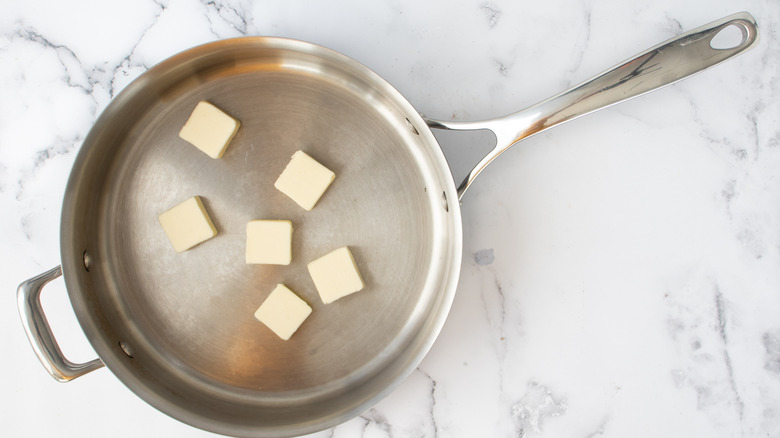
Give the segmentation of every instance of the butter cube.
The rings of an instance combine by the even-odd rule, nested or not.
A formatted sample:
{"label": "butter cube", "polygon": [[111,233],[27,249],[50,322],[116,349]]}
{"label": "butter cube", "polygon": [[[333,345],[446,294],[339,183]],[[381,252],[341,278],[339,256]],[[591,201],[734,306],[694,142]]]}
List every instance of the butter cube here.
{"label": "butter cube", "polygon": [[261,305],[254,314],[255,318],[264,324],[283,340],[288,340],[297,330],[312,312],[311,307],[283,284],[278,284],[276,287]]}
{"label": "butter cube", "polygon": [[246,264],[266,264],[289,265],[291,261],[292,222],[285,220],[254,220],[247,223],[246,258]]}
{"label": "butter cube", "polygon": [[292,158],[274,184],[276,188],[289,197],[307,211],[311,210],[334,179],[336,174],[300,150],[293,154]]}
{"label": "butter cube", "polygon": [[345,296],[363,289],[364,283],[351,253],[347,247],[341,247],[313,261],[308,264],[308,270],[323,303],[327,304]]}
{"label": "butter cube", "polygon": [[205,101],[201,101],[196,106],[189,118],[179,133],[179,137],[190,143],[211,157],[216,159],[222,157],[228,145],[239,129],[240,122],[236,120],[213,105]]}
{"label": "butter cube", "polygon": [[167,235],[173,247],[176,252],[183,252],[198,244],[215,236],[217,231],[210,218],[199,196],[194,196],[175,206],[169,210],[159,215],[158,219],[163,229]]}

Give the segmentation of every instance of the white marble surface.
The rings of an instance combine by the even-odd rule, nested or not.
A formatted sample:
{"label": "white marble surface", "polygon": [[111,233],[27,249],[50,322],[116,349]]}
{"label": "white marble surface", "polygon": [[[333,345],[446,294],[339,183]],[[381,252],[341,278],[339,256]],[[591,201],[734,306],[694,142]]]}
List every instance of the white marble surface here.
{"label": "white marble surface", "polygon": [[[1,394],[0,435],[19,437],[58,436],[75,437],[212,436],[160,414],[131,393],[105,368],[68,384],[56,383],[38,364],[20,326],[13,293],[19,282],[59,264],[58,231],[63,188],[81,143],[99,113],[124,86],[155,63],[194,44],[243,35],[276,35],[312,41],[345,53],[380,73],[428,117],[464,120],[498,116],[532,104],[673,35],[743,9],[755,15],[763,34],[759,48],[679,84],[532,137],[510,150],[485,171],[463,199],[464,259],[458,293],[446,324],[431,352],[404,384],[382,402],[360,416],[317,437],[656,437],[780,437],[780,18],[780,3],[773,1],[724,0],[658,1],[591,0],[509,1],[231,1],[151,0],[133,1],[3,1],[0,30],[0,279],[5,296],[0,307]],[[80,331],[60,280],[44,293],[45,304],[64,349],[77,361],[94,355]]]}

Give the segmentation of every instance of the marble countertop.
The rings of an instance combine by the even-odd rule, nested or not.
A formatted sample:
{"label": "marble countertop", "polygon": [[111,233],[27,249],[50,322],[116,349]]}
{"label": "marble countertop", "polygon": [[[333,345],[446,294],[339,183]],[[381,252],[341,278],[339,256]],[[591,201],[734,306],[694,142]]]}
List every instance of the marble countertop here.
{"label": "marble countertop", "polygon": [[[82,0],[58,1],[4,2],[0,28],[0,277],[5,294],[1,310],[2,435],[18,437],[59,436],[71,437],[214,436],[173,420],[140,400],[105,368],[65,385],[51,379],[35,358],[18,319],[14,291],[20,282],[59,264],[59,216],[65,182],[86,133],[113,96],[148,68],[177,52],[205,42],[244,35],[271,35],[302,39],[340,51],[378,72],[428,117],[450,120],[478,120],[511,113],[552,95],[670,37],[740,10],[752,12],[760,26],[762,42],[753,50],[681,83],[574,121],[521,142],[488,166],[462,200],[464,247],[460,283],[448,320],[429,354],[405,382],[373,409],[316,437],[626,437],[753,437],[780,436],[780,13],[780,3],[756,0],[626,1],[619,0],[481,1],[232,1],[148,0],[131,2]],[[44,305],[66,353],[76,362],[94,358],[59,279],[44,294]],[[443,142],[445,153],[455,161],[470,151]]]}

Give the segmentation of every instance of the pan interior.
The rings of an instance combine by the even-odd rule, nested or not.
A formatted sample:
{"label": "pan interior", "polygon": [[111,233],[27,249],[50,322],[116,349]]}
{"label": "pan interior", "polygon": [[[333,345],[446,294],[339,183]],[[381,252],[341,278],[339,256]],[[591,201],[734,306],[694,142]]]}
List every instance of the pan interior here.
{"label": "pan interior", "polygon": [[[237,425],[255,426],[240,414],[264,417],[255,408],[298,407],[304,413],[290,419],[277,414],[266,422],[311,422],[294,432],[317,429],[316,421],[336,422],[362,408],[413,368],[432,342],[448,309],[459,265],[460,225],[457,206],[446,206],[445,196],[455,197],[449,172],[433,137],[410,106],[390,87],[352,61],[310,45],[257,38],[253,42],[202,48],[161,64],[131,85],[109,108],[88,137],[69,184],[70,201],[63,215],[63,228],[71,227],[62,248],[78,261],[85,250],[93,260],[89,273],[75,263],[65,272],[71,290],[79,276],[84,292],[71,295],[83,326],[105,361],[129,386],[159,408],[197,426],[222,432],[247,432],[242,429],[224,429],[202,418],[213,415]],[[198,101],[207,100],[242,122],[222,159],[213,159],[179,138],[177,134]],[[302,150],[336,173],[336,178],[312,211],[306,211],[273,187],[274,182],[296,150]],[[366,284],[365,289],[327,305],[321,302],[305,265],[342,245],[350,248]],[[183,253],[175,253],[157,219],[159,214],[195,194],[201,197],[216,227],[217,236]],[[293,262],[288,266],[245,264],[246,223],[254,219],[285,219],[293,222]],[[290,340],[282,341],[252,315],[278,282],[287,285],[314,309]],[[175,398],[194,398],[210,407],[193,415]]]}

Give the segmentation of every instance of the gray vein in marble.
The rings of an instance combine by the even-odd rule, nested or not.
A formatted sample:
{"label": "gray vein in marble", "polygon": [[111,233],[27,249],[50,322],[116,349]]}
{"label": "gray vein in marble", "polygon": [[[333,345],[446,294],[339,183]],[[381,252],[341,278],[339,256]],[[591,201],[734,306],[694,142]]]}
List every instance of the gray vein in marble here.
{"label": "gray vein in marble", "polygon": [[422,374],[429,381],[431,385],[430,394],[430,398],[431,404],[429,413],[434,430],[433,433],[433,437],[437,437],[439,434],[439,429],[436,418],[435,411],[436,406],[437,402],[436,395],[437,385],[437,381],[430,376],[427,372],[418,367],[416,370]]}
{"label": "gray vein in marble", "polygon": [[327,437],[329,438],[333,438],[335,437],[335,433],[336,427],[333,427],[327,430]]}
{"label": "gray vein in marble", "polygon": [[754,160],[758,161],[759,157],[761,148],[760,133],[759,124],[757,114],[761,109],[757,106],[760,104],[756,104],[748,117],[751,122],[750,126],[752,135],[754,140],[754,147],[755,151],[754,156]]}
{"label": "gray vein in marble", "polygon": [[494,27],[498,22],[502,14],[502,10],[496,5],[492,3],[487,2],[480,4],[480,8],[486,16],[490,27]]}
{"label": "gray vein in marble", "polygon": [[31,214],[23,215],[20,219],[20,225],[25,237],[25,240],[29,241],[32,240],[32,235],[30,231],[30,222]]}
{"label": "gray vein in marble", "polygon": [[534,381],[529,381],[527,391],[517,402],[512,405],[511,412],[512,418],[515,424],[515,429],[516,435],[520,438],[526,437],[529,432],[540,434],[543,430],[545,418],[561,416],[565,414],[567,409],[566,401],[560,397],[556,397],[549,388]]}
{"label": "gray vein in marble", "polygon": [[[668,324],[671,337],[680,347],[681,367],[670,370],[671,381],[676,388],[693,390],[696,396],[697,408],[708,415],[712,421],[722,424],[727,424],[726,416],[734,418],[734,422],[742,427],[749,416],[745,416],[745,404],[737,382],[737,369],[734,368],[731,356],[729,336],[729,311],[728,302],[717,284],[707,286],[705,278],[692,278],[693,284],[684,286],[678,293],[665,295],[669,300],[671,315]],[[702,308],[701,304],[707,295],[711,301],[709,306]],[[705,288],[709,288],[709,292],[705,292]]]}
{"label": "gray vein in marble", "polygon": [[[762,110],[760,101],[753,105],[745,116],[749,123],[745,123],[744,126],[749,127],[750,137],[752,140],[752,157],[753,161],[759,161],[761,148],[761,133],[760,124],[758,119],[758,115]],[[733,153],[736,158],[741,161],[751,157],[746,147],[739,147],[733,146]]]}
{"label": "gray vein in marble", "polygon": [[[0,175],[6,175],[8,171],[8,167],[0,162]],[[4,179],[0,179],[0,193],[4,193],[6,189],[6,187]]]}
{"label": "gray vein in marble", "polygon": [[153,2],[160,7],[160,11],[155,17],[152,23],[142,33],[138,40],[133,46],[128,55],[121,59],[115,67],[109,69],[99,66],[88,67],[80,60],[74,51],[65,45],[55,43],[33,28],[17,22],[17,29],[14,35],[24,40],[41,45],[46,48],[54,50],[59,61],[63,66],[65,81],[70,87],[79,89],[86,94],[91,96],[97,105],[102,105],[95,93],[98,85],[104,86],[112,99],[118,91],[115,89],[116,77],[121,72],[127,73],[130,68],[141,67],[145,70],[150,68],[142,63],[135,63],[131,61],[136,49],[150,29],[156,24],[167,6],[156,0]]}
{"label": "gray vein in marble", "polygon": [[684,29],[680,21],[673,17],[668,14],[665,14],[666,23],[667,23],[666,29],[673,35],[684,33]]}
{"label": "gray vein in marble", "polygon": [[762,337],[762,343],[765,351],[764,364],[764,369],[780,377],[780,333],[775,333],[765,332]]}
{"label": "gray vein in marble", "polygon": [[159,21],[162,15],[166,12],[168,7],[167,3],[160,0],[153,0],[154,4],[159,7],[159,12],[155,15],[151,24],[145,28],[136,42],[131,49],[128,55],[121,59],[117,66],[112,69],[111,79],[108,84],[109,97],[112,98],[119,92],[116,89],[116,81],[118,74],[122,73],[127,76],[130,70],[135,67],[139,67],[146,71],[151,67],[141,62],[133,62],[132,60],[138,47],[144,39],[147,34]]}
{"label": "gray vein in marble", "polygon": [[774,136],[769,139],[767,143],[767,147],[770,148],[774,148],[780,146],[780,131],[779,131],[774,134]]}
{"label": "gray vein in marble", "polygon": [[498,59],[493,59],[496,64],[500,75],[506,77],[509,75],[509,70],[512,66],[512,64],[507,64]]}
{"label": "gray vein in marble", "polygon": [[[65,84],[72,88],[78,89],[86,95],[91,95],[94,90],[94,84],[85,71],[77,55],[71,49],[64,45],[56,44],[35,30],[18,22],[13,36],[54,51],[59,62],[62,66]],[[76,144],[81,142],[81,137],[77,137],[68,139],[57,137],[53,144],[35,153],[31,167],[22,173],[17,183],[16,200],[23,200],[26,183],[49,159],[74,152]],[[73,77],[79,73],[83,74],[86,84]],[[30,238],[24,220],[21,225],[27,237]],[[77,72],[75,65],[79,67]]]}
{"label": "gray vein in marble", "polygon": [[726,310],[724,300],[722,293],[716,285],[714,293],[718,327],[718,333],[723,344],[723,358],[727,371],[729,383],[737,405],[740,419],[744,419],[744,403],[738,390],[731,358],[728,347],[728,341],[726,327],[727,321]]}
{"label": "gray vein in marble", "polygon": [[[589,3],[586,7],[584,24],[579,33],[578,39],[583,41],[575,45],[574,52],[571,57],[574,60],[572,65],[567,72],[570,77],[577,73],[582,65],[587,48],[589,44],[591,32],[592,12]],[[566,87],[569,88],[576,84],[571,80],[569,80]],[[581,78],[579,79],[583,80],[585,79]]]}
{"label": "gray vein in marble", "polygon": [[[744,132],[750,132],[750,146],[743,145],[742,143],[736,143],[729,137],[718,136],[708,127],[708,123],[701,114],[701,110],[696,103],[695,96],[691,96],[686,87],[675,87],[677,91],[685,95],[689,103],[693,116],[693,120],[700,129],[699,136],[708,142],[709,146],[713,151],[718,152],[717,146],[725,146],[730,154],[738,161],[745,161],[751,157],[753,162],[759,161],[762,146],[761,135],[762,128],[759,116],[763,109],[760,102],[758,102],[748,109],[744,117],[750,122],[743,125],[750,128]],[[771,139],[767,139],[767,146]],[[747,150],[752,149],[751,153]]]}
{"label": "gray vein in marble", "polygon": [[387,418],[380,413],[374,408],[372,408],[360,415],[360,418],[366,421],[364,425],[362,430],[363,436],[365,436],[368,426],[373,424],[386,433],[389,437],[393,436],[392,430],[392,426],[388,422]]}
{"label": "gray vein in marble", "polygon": [[[736,145],[729,137],[719,137],[709,128],[705,118],[702,117],[700,108],[696,103],[695,96],[691,96],[686,87],[675,87],[676,91],[685,95],[691,109],[692,117],[693,122],[700,128],[699,137],[705,140],[711,150],[716,153],[720,152],[721,146],[725,146],[728,152],[739,161],[744,161],[748,156],[747,150],[739,145]],[[758,136],[754,136],[754,144]],[[746,117],[755,117],[755,115],[749,115]]]}
{"label": "gray vein in marble", "polygon": [[[498,330],[498,340],[494,335],[488,340],[493,346],[496,357],[499,365],[497,372],[498,382],[497,388],[501,398],[505,398],[506,392],[505,387],[506,383],[504,363],[508,353],[508,349],[506,335],[507,330],[505,325],[507,320],[506,309],[506,298],[503,285],[499,279],[495,270],[488,264],[494,261],[493,249],[479,251],[475,254],[474,259],[475,263],[480,266],[489,273],[493,287],[481,287],[480,296],[483,307],[485,317],[491,326],[496,326]],[[481,266],[480,262],[487,263]]]}
{"label": "gray vein in marble", "polygon": [[[499,341],[496,350],[498,359],[502,362],[505,357],[507,352],[506,343],[505,327],[506,315],[506,307],[505,309],[506,299],[502,284],[495,272],[492,268],[487,268],[492,278],[493,288],[482,288],[480,295],[485,315],[490,323],[491,317],[491,296],[494,291],[495,303],[497,310],[498,321],[496,323],[499,329]],[[500,380],[501,388],[503,388],[503,373],[501,372],[499,376]]]}
{"label": "gray vein in marble", "polygon": [[83,69],[83,66],[77,55],[67,46],[54,43],[35,30],[20,23],[17,23],[17,29],[14,33],[15,36],[27,41],[41,45],[46,48],[54,50],[61,65],[64,71],[65,82],[68,86],[79,89],[86,94],[91,94],[94,89],[86,84],[81,84],[74,80],[74,75],[78,72],[74,71],[73,61],[82,69],[78,73],[83,74],[87,78],[88,76]]}
{"label": "gray vein in marble", "polygon": [[495,285],[497,293],[498,293],[500,309],[500,324],[501,330],[500,332],[501,336],[500,338],[501,344],[504,348],[502,350],[502,355],[501,360],[506,353],[505,333],[504,326],[506,319],[506,310],[505,308],[506,300],[502,284],[496,276],[495,281]]}
{"label": "gray vein in marble", "polygon": [[736,189],[737,179],[729,179],[724,185],[721,191],[721,195],[725,200],[728,206],[736,195]]}
{"label": "gray vein in marble", "polygon": [[610,420],[609,416],[606,416],[599,424],[596,430],[590,434],[586,435],[586,438],[594,438],[599,436],[603,436],[605,432],[606,426]]}
{"label": "gray vein in marble", "polygon": [[[242,10],[223,1],[209,0],[202,0],[203,5],[209,10],[210,9],[215,11],[218,17],[219,17],[232,28],[243,35],[247,35],[249,26],[249,22],[246,11]],[[215,32],[213,27],[214,23],[212,20],[211,14],[205,14],[210,24],[212,34],[221,38],[224,36],[219,35]]]}
{"label": "gray vein in marble", "polygon": [[[160,9],[159,15],[158,13],[155,18],[155,23],[158,21],[160,16],[167,10],[168,6],[168,1],[160,0],[152,0]],[[144,32],[144,35],[148,30],[149,28],[153,27],[154,24],[153,24],[147,28]],[[139,39],[139,40],[144,38],[143,37]]]}
{"label": "gray vein in marble", "polygon": [[17,201],[22,201],[24,197],[25,188],[29,180],[51,159],[60,156],[69,154],[75,151],[76,145],[81,143],[83,139],[78,136],[70,139],[65,139],[58,137],[54,144],[42,150],[36,152],[30,168],[23,172],[17,182],[17,188],[15,197]]}

